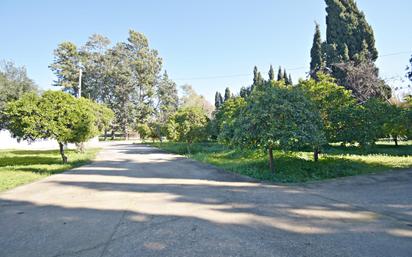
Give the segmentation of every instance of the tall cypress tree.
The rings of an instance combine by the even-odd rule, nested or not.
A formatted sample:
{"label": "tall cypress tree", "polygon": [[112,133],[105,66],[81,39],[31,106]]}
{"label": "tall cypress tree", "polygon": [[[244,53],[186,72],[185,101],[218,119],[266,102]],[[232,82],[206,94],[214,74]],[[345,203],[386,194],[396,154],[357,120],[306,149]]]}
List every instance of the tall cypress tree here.
{"label": "tall cypress tree", "polygon": [[277,78],[277,81],[280,81],[284,79],[282,70],[281,66],[279,66]]}
{"label": "tall cypress tree", "polygon": [[283,74],[283,78],[284,80],[286,85],[289,85],[288,76],[285,68]]}
{"label": "tall cypress tree", "polygon": [[316,23],[315,32],[313,40],[313,44],[311,50],[311,51],[310,74],[312,78],[314,78],[317,72],[323,68],[324,64],[322,46],[321,34],[319,24]]}
{"label": "tall cypress tree", "polygon": [[253,80],[253,85],[255,85],[255,87],[258,83],[258,70],[257,66],[254,66],[253,75],[254,75]]}
{"label": "tall cypress tree", "polygon": [[270,65],[270,68],[268,73],[269,77],[269,81],[274,81],[275,77],[275,75],[274,70],[272,65]]}
{"label": "tall cypress tree", "polygon": [[293,83],[292,78],[290,73],[288,79],[289,85],[293,85]]}
{"label": "tall cypress tree", "polygon": [[216,92],[215,97],[215,108],[218,109],[220,108],[223,103],[223,99],[221,94],[219,93],[221,92]]}
{"label": "tall cypress tree", "polygon": [[334,45],[337,50],[328,52],[328,65],[334,64],[330,62],[338,59],[342,60],[345,54],[345,48],[348,47],[348,56],[351,61],[356,61],[357,55],[365,50],[368,52],[367,57],[374,62],[378,57],[378,52],[375,46],[375,42],[373,30],[366,20],[364,13],[359,10],[355,1],[353,0],[325,0],[327,6],[326,9],[327,14],[326,21],[327,26],[326,37],[326,43],[330,46]]}
{"label": "tall cypress tree", "polygon": [[225,90],[224,99],[224,101],[226,101],[230,99],[231,97],[231,93],[229,88],[228,86]]}

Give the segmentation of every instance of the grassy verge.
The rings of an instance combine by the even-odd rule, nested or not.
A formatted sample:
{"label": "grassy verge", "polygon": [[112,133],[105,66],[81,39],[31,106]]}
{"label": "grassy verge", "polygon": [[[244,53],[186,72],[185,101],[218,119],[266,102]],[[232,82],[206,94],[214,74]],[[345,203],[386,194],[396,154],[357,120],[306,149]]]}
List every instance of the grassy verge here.
{"label": "grassy verge", "polygon": [[[268,167],[268,161],[266,153],[259,151],[232,149],[222,145],[214,143],[204,143],[192,145],[190,158],[217,166],[230,171],[262,180],[286,183],[306,182],[348,176],[380,172],[385,170],[411,168],[412,166],[412,144],[409,142],[397,147],[383,143],[379,143],[373,149],[364,150],[354,147],[328,146],[321,155],[318,163],[312,162],[312,152],[289,152],[275,151],[275,163],[277,171],[275,175],[271,174]],[[182,154],[186,154],[186,145],[181,143],[175,143],[168,142],[160,144],[156,142],[152,145],[173,153]]]}
{"label": "grassy verge", "polygon": [[65,164],[61,163],[61,156],[57,150],[37,151],[32,150],[28,151],[14,150],[4,150],[0,151],[0,191],[8,190],[17,186],[31,182],[50,175],[54,174],[76,167],[86,164],[92,160],[98,151],[98,149],[90,149],[85,151],[85,153],[79,153],[73,150],[66,150],[66,153],[69,159],[69,163]]}

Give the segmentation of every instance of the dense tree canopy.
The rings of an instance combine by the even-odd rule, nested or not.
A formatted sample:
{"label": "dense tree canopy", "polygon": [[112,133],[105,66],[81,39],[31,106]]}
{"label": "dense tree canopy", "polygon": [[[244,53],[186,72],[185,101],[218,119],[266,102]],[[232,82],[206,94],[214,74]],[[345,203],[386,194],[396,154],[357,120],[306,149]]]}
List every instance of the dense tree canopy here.
{"label": "dense tree canopy", "polygon": [[6,106],[7,102],[16,100],[20,98],[24,94],[28,92],[38,92],[37,85],[28,77],[26,69],[23,67],[16,67],[13,62],[8,61],[1,63],[0,68],[0,130],[4,127],[7,120],[2,116],[2,112]]}
{"label": "dense tree canopy", "polygon": [[[293,87],[285,87],[284,82],[271,82],[271,84],[259,90],[254,91],[249,101],[235,122],[235,131],[232,143],[245,147],[264,149],[268,149],[271,169],[274,173],[273,152],[274,147],[284,150],[289,150],[310,145],[317,153],[319,148],[324,142],[324,138],[320,116],[316,109],[314,104],[309,100],[301,90]],[[314,158],[317,159],[316,153]]]}
{"label": "dense tree canopy", "polygon": [[9,102],[5,108],[4,113],[8,120],[6,128],[11,132],[13,136],[19,139],[29,140],[44,139],[54,139],[58,142],[63,162],[67,162],[67,158],[64,153],[64,144],[69,143],[81,143],[99,134],[104,127],[108,125],[110,121],[113,117],[113,113],[105,107],[83,98],[77,99],[66,93],[58,91],[46,91],[41,97],[33,93],[28,93],[24,95],[18,100]]}

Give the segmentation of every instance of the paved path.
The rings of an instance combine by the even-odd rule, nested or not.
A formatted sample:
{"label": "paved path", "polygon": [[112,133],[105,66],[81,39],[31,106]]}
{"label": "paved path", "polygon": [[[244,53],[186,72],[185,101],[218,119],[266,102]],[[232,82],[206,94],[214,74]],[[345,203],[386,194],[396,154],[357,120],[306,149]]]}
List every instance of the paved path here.
{"label": "paved path", "polygon": [[83,257],[132,256],[214,256],[218,257],[235,256],[269,256],[314,257],[318,256],[403,257],[412,256],[412,171],[396,172],[390,174],[358,177],[302,186],[282,186],[262,184],[203,165],[176,155],[167,154],[145,146],[118,143],[107,147],[99,155],[97,161],[89,165],[61,174],[0,194],[0,256],[35,257],[79,256]]}

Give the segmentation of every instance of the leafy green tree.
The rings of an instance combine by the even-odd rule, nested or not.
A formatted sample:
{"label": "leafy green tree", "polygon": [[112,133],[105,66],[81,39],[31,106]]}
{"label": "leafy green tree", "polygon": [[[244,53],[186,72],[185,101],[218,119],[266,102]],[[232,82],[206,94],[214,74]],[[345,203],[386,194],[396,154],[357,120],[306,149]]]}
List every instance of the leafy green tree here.
{"label": "leafy green tree", "polygon": [[315,78],[317,72],[323,69],[324,65],[324,59],[322,46],[322,42],[320,29],[319,24],[316,23],[315,32],[312,45],[311,52],[310,72],[311,78]]}
{"label": "leafy green tree", "polygon": [[274,70],[272,65],[270,65],[270,68],[268,73],[269,79],[269,81],[274,81],[275,79],[275,75]]}
{"label": "leafy green tree", "polygon": [[208,119],[204,112],[201,108],[197,107],[187,107],[178,110],[170,119],[167,127],[169,139],[181,142],[187,143],[187,149],[190,154],[190,145],[195,142],[204,140],[206,137],[205,129],[208,123]]}
{"label": "leafy green tree", "polygon": [[137,132],[139,133],[140,139],[144,140],[143,141],[148,138],[149,138],[152,132],[151,133],[151,129],[147,123],[143,123],[145,124],[139,124],[137,127]]}
{"label": "leafy green tree", "polygon": [[[8,120],[7,129],[11,132],[13,136],[23,140],[50,139],[55,139],[58,143],[63,162],[67,163],[67,157],[64,152],[64,144],[69,143],[81,143],[99,134],[99,125],[108,122],[99,120],[102,117],[96,116],[97,110],[100,106],[86,99],[77,99],[66,93],[58,91],[47,91],[40,97],[33,93],[28,93],[24,95],[18,100],[9,103],[6,107],[4,113]],[[106,113],[105,118],[112,115]],[[105,108],[104,112],[108,111]]]}
{"label": "leafy green tree", "polygon": [[0,64],[0,131],[6,124],[7,120],[3,118],[2,112],[8,102],[16,100],[20,98],[24,94],[28,92],[38,92],[37,85],[28,77],[26,69],[23,67],[17,67],[13,62],[9,61],[7,62],[5,61]]}
{"label": "leafy green tree", "polygon": [[247,147],[263,149],[268,150],[269,157],[270,171],[275,172],[273,156],[273,149],[278,148],[284,150],[290,150],[310,145],[314,150],[314,154],[315,162],[318,158],[319,148],[324,142],[321,118],[314,105],[305,95],[301,90],[293,87],[285,87],[284,83],[280,82],[272,82],[270,86],[266,86],[261,90],[255,91],[252,95],[250,100],[234,123],[235,130],[232,142],[236,145]]}
{"label": "leafy green tree", "polygon": [[232,96],[229,88],[228,86],[225,90],[224,100],[225,102],[231,98]]}
{"label": "leafy green tree", "polygon": [[323,128],[328,142],[352,141],[346,137],[348,137],[345,132],[350,131],[352,125],[349,118],[350,110],[356,105],[356,101],[352,96],[352,92],[336,84],[335,79],[328,75],[319,72],[316,76],[317,80],[311,79],[300,81],[298,86],[304,90],[308,96],[315,104],[320,113],[323,123]]}
{"label": "leafy green tree", "polygon": [[234,128],[235,121],[239,116],[241,112],[246,105],[246,100],[241,97],[232,98],[225,102],[216,114],[214,120],[216,123],[218,134],[218,140],[223,143],[229,144],[232,139],[234,135],[235,127]]}
{"label": "leafy green tree", "polygon": [[76,45],[71,42],[62,42],[54,51],[54,59],[53,63],[49,66],[55,74],[58,80],[54,81],[54,86],[61,87],[64,91],[69,93],[75,96],[79,96],[79,87],[78,89],[81,64],[81,56]]}
{"label": "leafy green tree", "polygon": [[211,118],[214,110],[214,106],[207,101],[204,96],[200,95],[195,91],[191,85],[183,85],[182,87],[183,95],[180,102],[181,102],[181,106],[182,108],[191,107],[200,108],[205,113],[207,117]]}
{"label": "leafy green tree", "polygon": [[409,134],[410,135],[412,128],[411,110],[409,109],[400,107],[395,105],[391,105],[387,104],[387,109],[385,113],[384,112],[385,118],[383,128],[385,136],[391,137],[394,141],[395,145],[398,146],[398,141],[403,138],[407,138]]}

